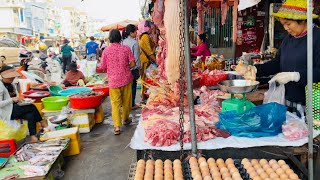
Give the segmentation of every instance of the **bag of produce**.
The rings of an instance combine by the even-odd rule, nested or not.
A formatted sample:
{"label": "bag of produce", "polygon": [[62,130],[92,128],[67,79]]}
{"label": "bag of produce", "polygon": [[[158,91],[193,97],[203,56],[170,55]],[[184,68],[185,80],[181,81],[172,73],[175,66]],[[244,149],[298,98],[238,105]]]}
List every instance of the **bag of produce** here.
{"label": "bag of produce", "polygon": [[282,84],[277,87],[276,84],[276,82],[273,82],[269,84],[269,89],[265,94],[264,100],[263,102],[264,104],[272,102],[274,102],[285,105],[285,86]]}
{"label": "bag of produce", "polygon": [[27,124],[20,124],[16,121],[15,120],[11,120],[7,121],[3,120],[0,119],[0,140],[4,140],[13,139],[17,141],[19,141],[25,138],[28,132],[28,128]]}
{"label": "bag of produce", "polygon": [[290,119],[282,126],[282,130],[284,135],[286,139],[288,139],[292,141],[295,141],[304,138],[308,136],[308,130],[305,122],[301,120],[297,119]]}
{"label": "bag of produce", "polygon": [[286,119],[286,115],[287,107],[283,105],[276,103],[269,103],[259,106],[255,107],[243,113],[237,113],[232,111],[224,112],[219,113],[219,121],[216,125],[219,129],[226,130],[234,136],[243,137],[255,138],[260,137],[275,136],[282,132],[282,126]]}

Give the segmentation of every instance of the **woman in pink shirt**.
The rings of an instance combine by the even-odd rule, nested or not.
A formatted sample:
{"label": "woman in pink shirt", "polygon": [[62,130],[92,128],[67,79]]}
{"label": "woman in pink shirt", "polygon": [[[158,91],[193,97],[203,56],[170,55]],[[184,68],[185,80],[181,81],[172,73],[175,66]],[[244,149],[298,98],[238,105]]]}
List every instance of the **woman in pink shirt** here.
{"label": "woman in pink shirt", "polygon": [[197,38],[197,44],[198,46],[191,48],[191,56],[197,57],[198,56],[202,56],[202,61],[206,61],[205,60],[207,56],[211,56],[211,53],[209,47],[208,49],[206,42],[205,44],[206,39],[206,35],[204,34],[199,34]]}
{"label": "woman in pink shirt", "polygon": [[[124,125],[130,124],[132,122],[129,116],[131,110],[132,102],[132,83],[133,77],[131,72],[131,68],[135,67],[135,59],[129,47],[124,45],[120,44],[122,38],[119,30],[113,29],[115,30],[111,30],[109,37],[111,43],[103,52],[101,62],[101,69],[106,70],[108,77],[110,92],[109,92],[112,110],[112,119],[114,123],[114,134],[118,136],[121,132],[120,128],[122,124],[122,119]],[[121,114],[121,106],[122,108],[122,117]]]}

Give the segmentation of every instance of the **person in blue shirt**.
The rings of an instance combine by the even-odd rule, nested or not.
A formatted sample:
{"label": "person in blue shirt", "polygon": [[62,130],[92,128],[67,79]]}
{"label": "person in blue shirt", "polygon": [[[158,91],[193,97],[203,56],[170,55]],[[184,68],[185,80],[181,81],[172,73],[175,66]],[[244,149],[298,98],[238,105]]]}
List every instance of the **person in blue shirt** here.
{"label": "person in blue shirt", "polygon": [[90,38],[90,43],[89,41],[86,45],[86,52],[87,60],[90,61],[97,60],[100,58],[97,55],[99,51],[99,47],[98,43],[95,42],[95,39],[92,35]]}

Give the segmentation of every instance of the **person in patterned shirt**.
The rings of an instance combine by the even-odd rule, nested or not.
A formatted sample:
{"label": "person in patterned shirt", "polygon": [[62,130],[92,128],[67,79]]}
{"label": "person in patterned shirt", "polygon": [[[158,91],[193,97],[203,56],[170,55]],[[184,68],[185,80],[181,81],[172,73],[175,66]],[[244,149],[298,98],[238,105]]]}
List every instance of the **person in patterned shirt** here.
{"label": "person in patterned shirt", "polygon": [[[114,134],[118,136],[121,132],[121,124],[122,126],[121,116],[124,124],[125,125],[129,124],[133,121],[129,117],[132,105],[132,85],[133,77],[131,72],[131,68],[135,67],[135,60],[134,56],[129,47],[120,43],[122,39],[121,35],[119,30],[113,29],[110,33],[109,37],[110,41],[110,45],[103,51],[101,62],[101,69],[106,70],[108,77],[110,92],[109,91],[112,110],[112,119],[114,123]],[[121,106],[122,108],[122,117],[121,114]]]}

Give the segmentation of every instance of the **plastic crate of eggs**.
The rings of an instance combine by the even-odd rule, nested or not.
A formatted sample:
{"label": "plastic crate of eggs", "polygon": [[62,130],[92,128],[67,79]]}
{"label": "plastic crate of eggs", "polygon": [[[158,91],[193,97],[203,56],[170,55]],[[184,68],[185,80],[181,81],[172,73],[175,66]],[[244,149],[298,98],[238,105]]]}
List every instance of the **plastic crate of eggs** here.
{"label": "plastic crate of eggs", "polygon": [[194,180],[243,180],[238,168],[236,167],[233,159],[229,158],[225,161],[224,160],[220,158],[216,160],[210,157],[207,161],[205,158],[201,157],[198,159],[191,157],[189,160],[191,175],[193,179]]}
{"label": "plastic crate of eggs", "polygon": [[246,170],[252,180],[298,180],[300,179],[297,174],[294,173],[294,172],[284,160],[279,160],[277,161],[273,159],[268,161],[269,160],[263,159],[259,160],[255,159],[251,159],[251,160],[245,158],[241,160],[241,163]]}
{"label": "plastic crate of eggs", "polygon": [[137,162],[135,176],[134,175],[134,180],[184,180],[183,173],[182,164],[180,160],[176,160],[172,161],[167,159],[168,160],[163,161],[159,159],[155,161],[154,160],[150,160],[144,161],[146,160],[140,160]]}

